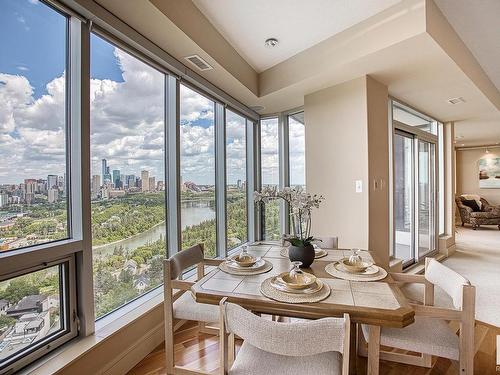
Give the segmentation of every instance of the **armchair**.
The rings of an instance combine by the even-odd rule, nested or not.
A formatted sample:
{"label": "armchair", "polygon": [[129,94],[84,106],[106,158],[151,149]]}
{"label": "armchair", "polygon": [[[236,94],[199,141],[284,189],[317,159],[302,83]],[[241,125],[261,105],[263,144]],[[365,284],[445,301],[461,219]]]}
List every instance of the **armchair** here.
{"label": "armchair", "polygon": [[470,224],[475,231],[481,225],[497,225],[500,231],[500,206],[496,206],[490,205],[487,199],[481,198],[482,207],[481,211],[476,212],[474,211],[463,203],[464,198],[460,196],[455,198],[456,203],[459,210],[460,215],[463,227],[466,224]]}

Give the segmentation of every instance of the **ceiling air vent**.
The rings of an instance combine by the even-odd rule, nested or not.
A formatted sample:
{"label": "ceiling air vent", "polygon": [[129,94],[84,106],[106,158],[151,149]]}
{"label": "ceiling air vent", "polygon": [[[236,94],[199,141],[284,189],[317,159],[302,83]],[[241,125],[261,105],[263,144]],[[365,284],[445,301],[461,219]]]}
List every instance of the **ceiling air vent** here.
{"label": "ceiling air vent", "polygon": [[446,100],[449,102],[447,103],[454,104],[465,103],[465,101],[463,97],[458,97],[457,98],[453,98]]}
{"label": "ceiling air vent", "polygon": [[213,69],[214,68],[210,65],[203,59],[198,55],[191,55],[184,58],[187,60],[192,64],[196,66],[199,70],[204,71]]}

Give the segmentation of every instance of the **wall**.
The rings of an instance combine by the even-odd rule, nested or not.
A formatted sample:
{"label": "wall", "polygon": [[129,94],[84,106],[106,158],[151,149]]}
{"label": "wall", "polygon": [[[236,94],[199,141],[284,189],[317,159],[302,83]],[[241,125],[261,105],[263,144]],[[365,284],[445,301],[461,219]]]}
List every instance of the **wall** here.
{"label": "wall", "polygon": [[487,200],[492,204],[500,204],[500,189],[479,189],[478,168],[479,159],[486,157],[500,157],[500,148],[491,148],[489,154],[487,154],[485,149],[457,150],[456,157],[456,173],[457,177],[456,182],[456,189],[458,195],[467,193],[479,195]]}
{"label": "wall", "polygon": [[[389,169],[388,150],[387,99],[387,88],[370,77],[365,76],[305,96],[306,146],[306,183],[308,190],[312,193],[322,194],[326,198],[320,209],[314,212],[312,233],[316,235],[339,235],[339,246],[345,248],[357,247],[376,251],[381,264],[388,264],[389,252],[389,205],[387,184]],[[362,192],[356,192],[355,185],[357,179],[362,181]]]}

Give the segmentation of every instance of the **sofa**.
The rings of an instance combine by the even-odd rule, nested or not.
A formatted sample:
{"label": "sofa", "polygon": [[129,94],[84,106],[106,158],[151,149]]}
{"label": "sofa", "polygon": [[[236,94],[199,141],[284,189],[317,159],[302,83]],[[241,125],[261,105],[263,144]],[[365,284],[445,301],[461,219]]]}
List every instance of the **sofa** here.
{"label": "sofa", "polygon": [[465,198],[461,196],[455,198],[456,203],[459,210],[460,215],[463,227],[466,224],[470,224],[475,231],[481,225],[497,225],[500,231],[500,206],[496,206],[490,205],[486,199],[480,197],[481,205],[480,210],[476,210],[463,203],[467,203]]}

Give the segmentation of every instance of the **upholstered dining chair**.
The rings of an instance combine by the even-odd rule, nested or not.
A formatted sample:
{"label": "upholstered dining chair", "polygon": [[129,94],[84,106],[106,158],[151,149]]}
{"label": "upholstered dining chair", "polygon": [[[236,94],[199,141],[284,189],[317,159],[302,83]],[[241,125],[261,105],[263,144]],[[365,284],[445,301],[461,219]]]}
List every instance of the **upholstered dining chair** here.
{"label": "upholstered dining chair", "polygon": [[[396,273],[390,274],[394,280],[401,283],[417,283],[424,284],[424,293],[423,304],[411,304],[415,311],[415,322],[404,328],[381,328],[380,345],[420,353],[420,356],[390,352],[380,351],[380,359],[420,366],[431,367],[431,356],[433,355],[459,361],[460,374],[467,375],[473,375],[475,308],[475,287],[464,277],[432,258],[426,258],[424,275],[415,275]],[[452,298],[454,309],[434,306],[434,289],[436,285]],[[368,338],[368,326],[362,325],[359,337],[362,341],[359,346],[361,355],[365,355],[363,345]],[[448,321],[454,321],[458,323],[460,328],[460,336],[456,335],[450,327]]]}
{"label": "upholstered dining chair", "polygon": [[321,241],[317,242],[318,247],[328,249],[338,249],[338,237],[334,236],[320,236],[315,238]]}
{"label": "upholstered dining chair", "polygon": [[165,322],[165,346],[167,375],[180,374],[204,374],[201,372],[175,366],[174,355],[174,332],[180,328],[187,321],[198,321],[199,331],[218,334],[219,329],[208,326],[208,324],[219,322],[219,307],[215,305],[211,305],[195,302],[189,288],[195,283],[193,281],[179,280],[182,276],[185,270],[196,267],[197,278],[198,280],[205,275],[205,266],[217,266],[222,262],[221,260],[209,259],[204,258],[204,244],[199,244],[179,252],[168,259],[164,260],[164,300]]}
{"label": "upholstered dining chair", "polygon": [[[350,321],[348,313],[342,318],[327,318],[304,322],[280,323],[264,319],[235,304],[229,303],[225,297],[220,304],[220,375],[277,375],[302,374],[329,375],[338,374],[347,375],[349,370]],[[235,335],[244,340],[241,347],[235,357],[234,341],[229,338]]]}

